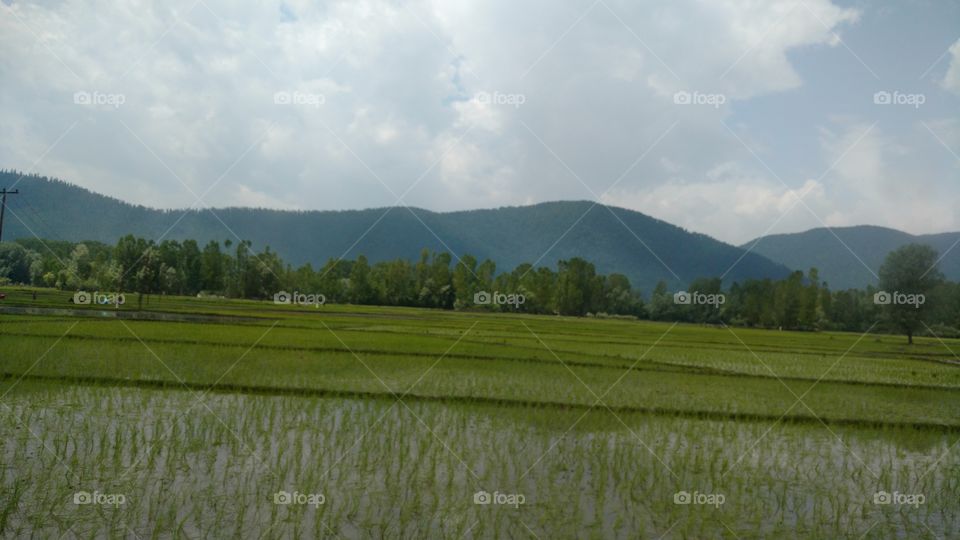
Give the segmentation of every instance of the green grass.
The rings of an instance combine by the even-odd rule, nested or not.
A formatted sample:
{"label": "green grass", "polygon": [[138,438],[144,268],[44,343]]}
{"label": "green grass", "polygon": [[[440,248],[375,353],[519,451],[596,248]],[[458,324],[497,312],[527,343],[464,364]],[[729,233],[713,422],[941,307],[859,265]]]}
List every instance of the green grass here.
{"label": "green grass", "polygon": [[[0,320],[0,425],[4,428],[0,529],[8,536],[264,537],[524,537],[556,538],[717,537],[944,537],[960,528],[960,457],[953,450],[960,433],[960,341],[921,339],[911,348],[896,336],[778,332],[642,322],[330,305],[315,310],[247,301],[176,298],[150,299],[145,316],[167,320],[118,319],[95,308],[70,304],[63,292],[24,289],[9,291]],[[76,490],[124,494],[127,503],[118,507],[72,504]],[[324,493],[325,503],[317,507],[273,504],[277,490]],[[473,492],[522,493],[527,500],[520,508],[473,504]],[[726,501],[719,507],[673,504],[675,492],[721,493]],[[873,504],[875,492],[921,493],[926,501],[917,507]],[[15,308],[45,307],[29,315]]]}

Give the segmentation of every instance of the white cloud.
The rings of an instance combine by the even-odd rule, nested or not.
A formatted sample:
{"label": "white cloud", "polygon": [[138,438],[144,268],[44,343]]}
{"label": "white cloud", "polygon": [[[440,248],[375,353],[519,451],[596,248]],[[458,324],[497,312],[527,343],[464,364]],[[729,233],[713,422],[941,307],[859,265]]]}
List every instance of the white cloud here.
{"label": "white cloud", "polygon": [[[685,180],[683,167],[675,168],[674,173],[650,189],[620,188],[602,196],[603,203],[633,208],[664,220],[738,244],[763,235],[799,231],[821,227],[839,227],[866,224],[884,225],[917,234],[956,230],[960,225],[960,215],[952,198],[943,196],[951,189],[951,178],[939,178],[922,164],[950,158],[944,148],[918,148],[914,143],[932,136],[920,123],[908,133],[897,136],[886,133],[878,125],[851,118],[836,118],[832,124],[820,130],[820,142],[824,160],[830,167],[815,179],[807,179],[798,187],[787,186],[771,174],[756,175],[744,169],[739,162],[725,162],[708,171],[699,180]],[[943,121],[927,124],[944,140],[957,140],[957,122]]]}
{"label": "white cloud", "polygon": [[942,82],[943,88],[960,95],[960,39],[949,48],[950,58],[950,64]]}
{"label": "white cloud", "polygon": [[826,211],[829,205],[823,184],[811,179],[798,188],[788,188],[774,179],[745,176],[734,164],[725,164],[714,171],[709,178],[702,181],[689,182],[673,179],[663,183],[650,190],[616,190],[602,197],[602,203],[633,208],[663,220],[737,244],[741,244],[762,235],[808,228],[812,221],[807,207],[818,213]]}
{"label": "white cloud", "polygon": [[[220,0],[174,2],[143,9],[130,3],[66,1],[48,4],[11,4],[16,17],[0,17],[0,78],[0,121],[10,136],[0,138],[0,163],[26,169],[75,121],[77,126],[36,169],[132,202],[165,207],[186,207],[195,199],[176,177],[200,194],[229,170],[204,201],[210,205],[251,204],[303,208],[359,208],[388,205],[423,175],[404,202],[437,210],[485,207],[552,200],[593,198],[619,179],[618,187],[603,201],[628,206],[724,239],[746,240],[769,226],[797,192],[805,192],[811,206],[840,221],[844,205],[861,198],[854,177],[869,177],[871,182],[897,182],[887,174],[884,155],[892,147],[882,140],[865,141],[837,167],[843,186],[788,176],[789,188],[771,177],[721,123],[755,99],[800,89],[804,82],[791,56],[801,50],[833,48],[847,63],[853,60],[835,37],[858,21],[859,13],[824,0],[630,2],[579,0],[571,4],[540,0],[521,5],[507,0],[471,3],[425,0],[399,4],[386,0],[345,0],[320,4],[306,0],[244,4]],[[115,111],[74,106],[72,93],[82,89],[124,93],[127,102]],[[723,94],[729,99],[722,107],[677,106],[671,96],[679,89]],[[323,95],[323,104],[274,104],[276,92]],[[802,207],[783,220],[782,227],[816,226]],[[754,150],[764,155],[764,146],[778,143],[736,127]],[[522,105],[477,100],[479,93],[524,96]],[[841,148],[849,133],[824,134],[825,146]],[[948,78],[957,79],[957,43]],[[808,157],[830,164],[830,151]]]}
{"label": "white cloud", "polygon": [[950,179],[938,177],[925,168],[922,163],[934,159],[943,159],[946,154],[944,149],[934,147],[932,159],[915,147],[916,140],[930,140],[931,134],[921,125],[916,125],[909,133],[894,135],[885,133],[882,128],[851,120],[841,120],[831,129],[823,130],[821,139],[827,159],[836,164],[826,181],[831,200],[831,212],[822,216],[827,226],[847,226],[861,224],[879,224],[914,233],[929,233],[955,229],[959,226],[957,212],[952,200],[944,195],[950,188]]}

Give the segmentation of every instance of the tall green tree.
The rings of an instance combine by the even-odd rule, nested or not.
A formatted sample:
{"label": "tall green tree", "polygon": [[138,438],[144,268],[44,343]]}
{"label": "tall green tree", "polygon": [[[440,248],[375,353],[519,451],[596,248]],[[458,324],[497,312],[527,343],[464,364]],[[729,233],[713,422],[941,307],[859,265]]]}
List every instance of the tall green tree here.
{"label": "tall green tree", "polygon": [[146,296],[149,304],[149,298],[151,294],[162,292],[164,284],[164,279],[167,272],[167,268],[162,261],[160,250],[150,241],[145,249],[141,258],[136,266],[135,281],[135,289],[138,294],[138,308],[142,308],[144,296]]}
{"label": "tall green tree", "polygon": [[909,344],[913,344],[913,337],[917,329],[925,323],[925,315],[928,308],[926,301],[934,290],[943,280],[943,275],[937,267],[939,256],[937,251],[930,246],[918,244],[909,244],[889,253],[879,272],[879,283],[882,290],[877,298],[884,307],[884,315],[891,324],[906,334]]}
{"label": "tall green tree", "polygon": [[114,250],[114,259],[117,263],[119,275],[117,285],[119,292],[134,291],[138,289],[140,278],[139,273],[149,245],[145,239],[137,238],[132,235],[126,235],[119,240]]}
{"label": "tall green tree", "polygon": [[654,320],[668,320],[674,312],[674,307],[673,298],[668,289],[666,281],[660,280],[655,287],[652,293],[648,311],[649,317]]}
{"label": "tall green tree", "polygon": [[369,304],[373,302],[375,298],[375,292],[371,280],[371,269],[365,256],[359,255],[351,270],[350,275],[350,299],[353,303],[360,304]]}
{"label": "tall green tree", "polygon": [[589,312],[593,307],[595,279],[596,274],[594,265],[578,257],[567,260],[561,260],[558,264],[557,305],[558,310],[561,315],[571,315],[582,316]]}
{"label": "tall green tree", "polygon": [[181,293],[192,295],[196,295],[202,288],[202,256],[196,241],[192,240],[186,240],[182,243],[179,255],[178,266],[180,270],[182,285]]}
{"label": "tall green tree", "polygon": [[219,242],[211,240],[204,248],[200,260],[200,275],[201,289],[205,291],[219,293],[223,292],[225,285],[225,260]]}
{"label": "tall green tree", "polygon": [[464,254],[455,266],[452,277],[452,283],[455,290],[455,307],[460,308],[471,306],[473,305],[473,296],[479,289],[476,271],[477,260],[472,255]]}

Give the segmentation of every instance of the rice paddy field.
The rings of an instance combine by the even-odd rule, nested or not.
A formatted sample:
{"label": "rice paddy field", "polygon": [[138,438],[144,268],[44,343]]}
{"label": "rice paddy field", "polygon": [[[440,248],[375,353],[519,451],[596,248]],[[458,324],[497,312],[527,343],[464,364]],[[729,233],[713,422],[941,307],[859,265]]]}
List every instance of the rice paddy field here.
{"label": "rice paddy field", "polygon": [[18,289],[0,303],[0,535],[21,538],[958,538],[960,527],[960,341],[921,338],[911,347],[902,336],[783,332],[631,321],[330,305],[314,308],[217,299],[153,298],[137,313],[134,301],[119,310],[69,304],[66,292]]}

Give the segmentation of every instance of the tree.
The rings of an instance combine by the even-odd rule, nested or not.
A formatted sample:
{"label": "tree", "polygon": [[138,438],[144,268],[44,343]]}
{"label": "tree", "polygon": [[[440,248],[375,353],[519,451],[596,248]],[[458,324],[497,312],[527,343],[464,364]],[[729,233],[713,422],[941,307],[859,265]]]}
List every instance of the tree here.
{"label": "tree", "polygon": [[777,314],[777,327],[793,329],[799,328],[800,324],[804,298],[804,289],[803,285],[804,277],[802,271],[795,271],[786,279],[778,283],[775,299]]}
{"label": "tree", "polygon": [[888,321],[907,335],[909,345],[913,343],[913,336],[918,327],[924,323],[924,317],[927,307],[926,299],[943,280],[943,275],[937,267],[939,255],[935,249],[929,246],[918,244],[909,244],[889,253],[879,272],[881,290],[874,297],[874,302],[881,305]]}
{"label": "tree", "polygon": [[221,251],[220,244],[215,241],[210,241],[204,248],[201,255],[200,266],[200,273],[201,289],[206,291],[217,292],[223,291],[224,285],[224,256]]}
{"label": "tree", "polygon": [[670,317],[674,310],[673,299],[668,290],[668,286],[665,281],[660,280],[655,287],[651,295],[651,300],[649,306],[649,317],[653,320],[666,320]]}
{"label": "tree", "polygon": [[181,247],[178,264],[181,270],[182,278],[182,291],[190,295],[196,295],[202,288],[202,258],[197,242],[193,240],[185,240]]}
{"label": "tree", "polygon": [[6,278],[15,283],[29,283],[31,278],[31,265],[36,254],[30,251],[17,243],[0,243],[0,279]]}
{"label": "tree", "polygon": [[253,254],[248,258],[243,278],[244,288],[243,298],[272,298],[281,288],[281,275],[285,274],[282,259],[267,246],[261,254]]}
{"label": "tree", "polygon": [[722,280],[719,278],[699,278],[690,283],[688,288],[689,294],[708,295],[712,295],[718,299],[717,303],[707,303],[703,304],[695,303],[677,306],[677,311],[685,316],[686,320],[693,322],[714,324],[722,322],[724,313],[724,305],[719,303],[722,293]]}
{"label": "tree", "polygon": [[562,260],[558,262],[557,306],[560,315],[570,315],[583,316],[593,308],[595,279],[596,274],[594,265],[577,256],[567,261]]}
{"label": "tree", "polygon": [[642,314],[643,306],[642,300],[637,293],[633,291],[631,285],[627,276],[617,273],[613,273],[608,276],[602,277],[602,309],[609,313],[624,315],[632,315],[639,316]]}
{"label": "tree", "polygon": [[416,264],[414,270],[416,277],[415,287],[418,292],[423,290],[430,277],[429,265],[430,251],[428,248],[422,248],[420,255],[420,259]]}
{"label": "tree", "polygon": [[551,314],[556,312],[555,303],[556,275],[550,268],[544,267],[533,268],[530,264],[524,263],[515,270],[517,274],[518,288],[522,290],[525,297],[524,310],[536,313]]}
{"label": "tree", "polygon": [[135,279],[136,287],[138,294],[138,309],[142,308],[144,294],[147,295],[149,303],[149,295],[161,291],[164,279],[167,275],[166,268],[162,262],[161,257],[160,250],[150,241],[142,256],[136,270]]}
{"label": "tree", "polygon": [[380,262],[375,265],[373,271],[373,279],[377,289],[380,302],[386,305],[405,306],[414,305],[415,297],[416,279],[415,270],[406,259],[396,259],[398,260]]}
{"label": "tree", "polygon": [[117,285],[120,292],[135,290],[140,281],[138,274],[148,247],[147,243],[144,239],[136,238],[132,235],[128,235],[121,238],[118,242],[114,250],[114,260],[118,263],[119,269],[119,276]]}
{"label": "tree", "polygon": [[164,240],[158,245],[159,256],[161,263],[164,268],[164,275],[160,278],[161,286],[158,292],[182,294],[183,290],[183,277],[180,257],[181,249],[179,242],[172,240]]}
{"label": "tree", "polygon": [[312,290],[318,291],[326,296],[327,301],[334,302],[345,302],[349,300],[349,276],[351,272],[351,268],[349,262],[331,258],[327,262],[318,272],[316,276],[310,280]]}
{"label": "tree", "polygon": [[477,260],[471,255],[465,254],[458,262],[453,270],[452,281],[455,291],[455,308],[461,308],[473,305],[473,296],[479,289],[477,285],[478,279],[476,273]]}
{"label": "tree", "polygon": [[68,269],[72,282],[76,282],[72,287],[81,288],[86,288],[90,286],[89,279],[94,270],[93,263],[89,248],[83,243],[79,243],[73,250],[67,263]]}
{"label": "tree", "polygon": [[370,276],[371,271],[365,256],[360,255],[352,266],[350,274],[350,300],[356,304],[371,304],[374,300],[374,290],[371,283]]}
{"label": "tree", "polygon": [[488,258],[481,263],[477,269],[476,276],[478,279],[478,285],[481,289],[492,293],[496,274],[496,263]]}
{"label": "tree", "polygon": [[811,330],[816,328],[818,320],[820,295],[819,290],[820,285],[819,280],[819,274],[817,268],[811,268],[808,273],[807,284],[801,295],[801,303],[798,324],[801,329],[807,330]]}

